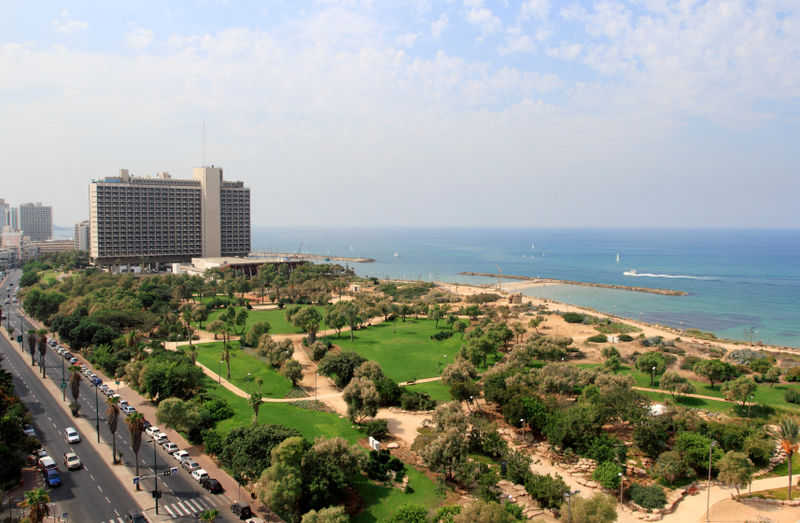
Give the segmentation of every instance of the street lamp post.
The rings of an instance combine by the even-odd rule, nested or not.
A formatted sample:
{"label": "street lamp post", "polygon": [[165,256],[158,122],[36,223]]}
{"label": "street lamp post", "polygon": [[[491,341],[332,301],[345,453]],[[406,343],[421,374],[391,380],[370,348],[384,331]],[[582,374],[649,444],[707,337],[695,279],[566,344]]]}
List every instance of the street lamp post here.
{"label": "street lamp post", "polygon": [[62,380],[61,384],[62,394],[62,401],[65,401],[65,391],[66,387],[65,376],[65,368],[64,359],[62,356],[61,360],[62,372]]}
{"label": "street lamp post", "polygon": [[653,366],[651,370],[651,386],[654,393],[654,376],[656,368],[656,366]]}
{"label": "street lamp post", "polygon": [[747,417],[750,418],[750,412],[751,406],[754,398],[754,394],[750,396],[750,401],[748,404],[748,412]]}
{"label": "street lamp post", "polygon": [[568,503],[568,516],[567,523],[571,523],[571,497],[579,493],[579,489],[574,491],[568,492],[563,495],[567,499]]}
{"label": "street lamp post", "polygon": [[153,438],[153,465],[154,475],[153,473],[154,481],[154,487],[153,496],[155,500],[155,514],[158,515],[158,477],[157,464],[156,460],[157,456],[156,451],[157,441]]}
{"label": "street lamp post", "polygon": [[[94,388],[95,392],[96,414],[96,424],[97,438],[97,442],[100,443],[99,426],[99,407],[97,391],[97,386],[95,383]],[[116,459],[116,457],[113,458]]]}
{"label": "street lamp post", "polygon": [[711,478],[711,466],[712,454],[713,448],[718,444],[715,440],[710,443],[709,448],[709,459],[708,472],[707,503],[706,522],[710,521],[710,500]]}
{"label": "street lamp post", "polygon": [[619,501],[620,505],[622,504],[623,496],[623,489],[624,479],[625,479],[621,471],[618,475],[620,483],[620,490]]}
{"label": "street lamp post", "polygon": [[523,445],[525,442],[525,420],[522,418],[520,418],[520,422],[522,431],[522,439]]}
{"label": "street lamp post", "polygon": [[223,359],[219,361],[218,370],[218,385],[221,385],[221,364],[223,363]]}

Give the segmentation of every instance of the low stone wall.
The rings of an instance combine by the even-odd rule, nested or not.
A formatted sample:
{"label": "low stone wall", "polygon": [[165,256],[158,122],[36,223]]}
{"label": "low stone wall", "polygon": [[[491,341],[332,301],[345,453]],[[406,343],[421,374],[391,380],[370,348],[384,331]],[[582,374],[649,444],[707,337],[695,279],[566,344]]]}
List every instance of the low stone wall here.
{"label": "low stone wall", "polygon": [[766,504],[773,505],[788,506],[793,507],[800,506],[800,499],[789,500],[785,500],[767,499],[755,497],[743,497],[738,499],[734,497],[733,499],[746,504]]}

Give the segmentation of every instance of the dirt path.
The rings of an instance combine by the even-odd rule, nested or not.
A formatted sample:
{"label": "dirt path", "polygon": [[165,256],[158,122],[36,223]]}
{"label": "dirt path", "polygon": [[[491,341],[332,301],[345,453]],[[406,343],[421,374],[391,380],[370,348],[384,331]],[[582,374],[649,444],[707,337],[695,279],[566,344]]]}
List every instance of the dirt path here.
{"label": "dirt path", "polygon": [[[738,404],[739,402],[735,401],[731,401],[724,398],[708,396],[704,395],[692,394],[684,394],[681,396],[708,400]],[[645,387],[633,386],[632,389],[642,391],[646,391],[667,394],[671,394],[669,391],[661,389],[656,389]]]}

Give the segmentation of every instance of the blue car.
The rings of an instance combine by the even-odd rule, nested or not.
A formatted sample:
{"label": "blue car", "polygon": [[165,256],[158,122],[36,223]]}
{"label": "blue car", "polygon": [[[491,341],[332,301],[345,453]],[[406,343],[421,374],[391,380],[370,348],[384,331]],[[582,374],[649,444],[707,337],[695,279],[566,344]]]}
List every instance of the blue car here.
{"label": "blue car", "polygon": [[62,481],[58,470],[56,469],[51,469],[43,471],[44,479],[48,486],[52,487],[56,487],[61,485]]}
{"label": "blue car", "polygon": [[92,378],[92,383],[97,386],[101,385],[104,382],[98,377]]}

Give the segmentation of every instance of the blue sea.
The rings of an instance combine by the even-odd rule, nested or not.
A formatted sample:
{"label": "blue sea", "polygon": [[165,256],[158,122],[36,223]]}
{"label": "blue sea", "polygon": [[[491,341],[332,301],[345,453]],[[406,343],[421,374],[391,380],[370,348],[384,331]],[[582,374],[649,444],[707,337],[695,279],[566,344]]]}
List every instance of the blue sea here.
{"label": "blue sea", "polygon": [[497,273],[499,266],[504,274],[682,290],[687,296],[666,296],[618,290],[564,285],[531,288],[525,294],[581,305],[622,316],[679,328],[694,328],[712,332],[721,337],[800,347],[800,230],[695,230],[483,228],[441,228],[253,227],[253,250],[276,252],[297,252],[302,242],[302,252],[321,255],[375,258],[375,263],[351,264],[358,275],[429,281],[433,280],[468,283],[486,283],[497,279],[461,276],[462,271]]}

